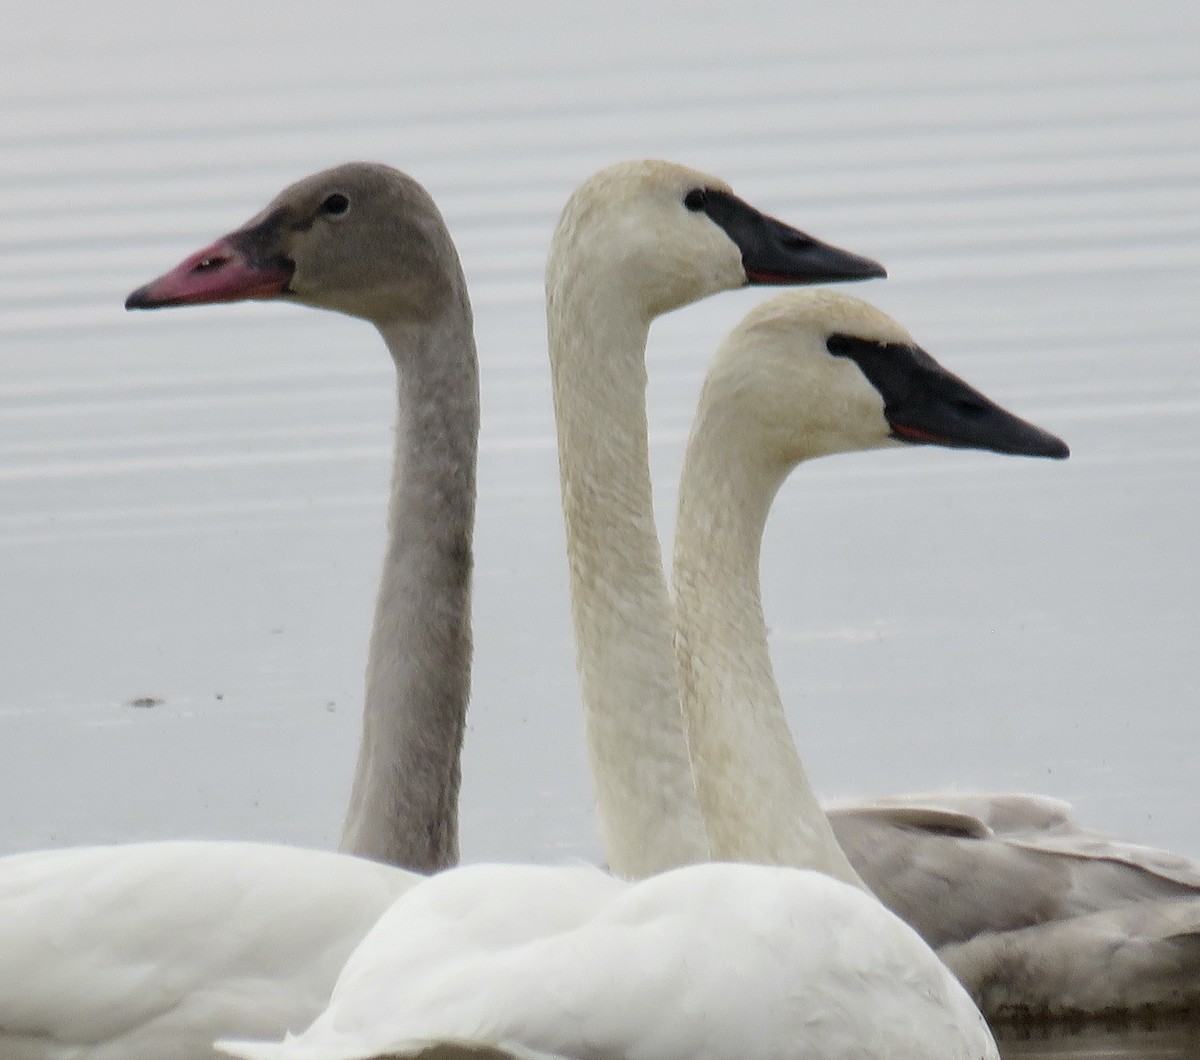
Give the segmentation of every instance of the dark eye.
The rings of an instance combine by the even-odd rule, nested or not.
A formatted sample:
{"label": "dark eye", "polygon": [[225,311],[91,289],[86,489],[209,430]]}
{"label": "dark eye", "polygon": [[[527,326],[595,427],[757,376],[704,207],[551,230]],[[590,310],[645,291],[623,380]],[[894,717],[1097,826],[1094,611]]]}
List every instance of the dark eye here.
{"label": "dark eye", "polygon": [[688,192],[684,198],[684,205],[692,212],[703,210],[706,200],[706,194],[704,188],[694,188]]}
{"label": "dark eye", "polygon": [[349,198],[345,195],[341,193],[332,193],[325,198],[321,204],[320,210],[328,216],[335,217],[342,216],[348,211],[350,204]]}

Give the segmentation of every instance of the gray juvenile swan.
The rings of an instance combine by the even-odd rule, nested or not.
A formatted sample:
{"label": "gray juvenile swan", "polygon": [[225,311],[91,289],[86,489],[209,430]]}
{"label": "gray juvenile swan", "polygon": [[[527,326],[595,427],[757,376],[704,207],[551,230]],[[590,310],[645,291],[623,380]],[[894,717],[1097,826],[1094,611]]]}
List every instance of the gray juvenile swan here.
{"label": "gray juvenile swan", "polygon": [[1189,859],[1086,830],[1073,821],[1068,804],[1050,797],[1013,793],[989,794],[929,793],[840,802],[826,807],[836,836],[864,880],[886,904],[916,928],[935,947],[959,944],[980,937],[1137,905],[1200,898],[1200,865]]}
{"label": "gray juvenile swan", "polygon": [[[1062,834],[1060,855],[1043,836],[1041,849],[965,836],[947,806],[937,813],[916,803],[832,815],[839,840],[850,825],[849,866],[826,829],[792,741],[771,667],[758,576],[761,537],[774,494],[798,462],[833,453],[911,444],[936,444],[1046,457],[1066,457],[1063,443],[1001,410],[940,367],[892,319],[855,298],[825,291],[782,295],[753,310],[725,341],[706,380],[684,463],[674,559],[678,664],[693,765],[714,857],[818,868],[851,881],[860,876],[887,905],[921,929],[930,944],[943,945],[937,925],[963,921],[965,905],[979,905],[972,940],[939,951],[991,1017],[1102,1013],[1151,1005],[1163,1009],[1186,1007],[1200,998],[1200,902],[1168,901],[1195,892],[1164,877],[1168,868],[1182,876],[1187,863],[1158,854],[1141,889],[1127,883],[1129,905],[1120,910],[1120,878],[1143,870],[1105,857],[1117,844],[1097,840],[1091,858],[1077,834]],[[972,802],[962,798],[957,815],[989,809],[996,829],[1014,829],[1045,801],[1018,797]],[[1027,928],[1039,911],[1062,922]]]}
{"label": "gray juvenile swan", "polygon": [[[389,538],[370,651],[363,739],[343,845],[347,850],[431,871],[456,861],[459,758],[470,672],[469,604],[478,404],[476,357],[467,289],[454,247],[432,198],[410,177],[383,165],[349,164],[310,177],[286,189],[254,220],[129,296],[130,309],[277,297],[359,316],[377,325],[397,365],[399,405]],[[0,1056],[23,1059],[209,1059],[213,1038],[230,1034],[271,1035],[300,1028],[324,1005],[341,964],[384,909],[421,876],[363,858],[263,844],[211,842],[168,842],[36,852],[0,858]]]}
{"label": "gray juvenile swan", "polygon": [[417,182],[390,167],[357,163],[320,173],[287,189],[243,228],[186,259],[174,270],[130,295],[125,307],[134,309],[270,298],[338,311],[370,321],[379,330],[397,367],[397,411],[388,536],[368,655],[362,737],[341,849],[346,852],[421,871],[436,871],[458,861],[458,802],[461,746],[469,697],[471,648],[470,599],[479,405],[478,374],[470,301],[457,253],[434,202]]}

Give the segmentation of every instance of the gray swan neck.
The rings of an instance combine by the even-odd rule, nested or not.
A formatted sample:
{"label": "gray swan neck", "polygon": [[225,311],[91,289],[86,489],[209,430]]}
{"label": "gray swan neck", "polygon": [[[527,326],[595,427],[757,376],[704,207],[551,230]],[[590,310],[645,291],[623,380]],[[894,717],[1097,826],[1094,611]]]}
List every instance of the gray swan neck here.
{"label": "gray swan neck", "polygon": [[457,863],[460,756],[470,692],[472,638],[470,617],[479,407],[477,354],[464,282],[447,311],[429,320],[379,325],[396,365],[398,400],[387,541],[367,664],[362,738],[341,845],[343,851],[419,871],[435,871]]}

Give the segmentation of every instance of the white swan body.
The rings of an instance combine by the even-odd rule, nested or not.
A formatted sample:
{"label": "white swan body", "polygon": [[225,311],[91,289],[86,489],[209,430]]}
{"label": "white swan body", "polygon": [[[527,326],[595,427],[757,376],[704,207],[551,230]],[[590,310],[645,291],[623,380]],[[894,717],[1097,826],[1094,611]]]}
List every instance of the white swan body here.
{"label": "white swan body", "polygon": [[[815,803],[794,750],[771,667],[758,578],[759,546],[770,503],[796,464],[814,456],[914,442],[978,447],[1041,456],[1066,456],[1062,443],[1000,411],[939,368],[897,323],[858,300],[830,292],[784,294],[751,312],[725,342],[708,376],[685,462],[675,556],[678,650],[685,711],[701,801],[715,856],[816,867],[835,855],[811,823]],[[834,830],[856,872],[888,906],[918,928],[960,977],[990,1018],[1097,1015],[1150,1006],[1167,1012],[1200,1005],[1195,928],[1200,870],[1190,861],[1081,831],[1058,800],[1013,796],[908,796],[830,810]]]}
{"label": "white swan body", "polygon": [[630,885],[590,868],[475,866],[446,872],[413,888],[388,911],[347,964],[328,1009],[304,1034],[280,1043],[222,1043],[223,1050],[250,1060],[361,1060],[446,1050],[456,1056],[483,1052],[525,1058],[640,1057],[644,1060],[825,1060],[870,1057],[980,1060],[998,1056],[981,1016],[919,938],[867,894],[816,873],[761,866],[709,864],[685,867]]}
{"label": "white swan body", "polygon": [[[918,936],[860,888],[817,873],[761,866],[697,864],[626,884],[588,869],[493,866],[454,870],[421,884],[392,906],[347,964],[329,1007],[305,1033],[280,1043],[224,1043],[233,1055],[266,1060],[326,1060],[433,1053],[559,1057],[614,1056],[658,1058],[798,1057],[997,1057],[990,1033],[960,986]],[[579,668],[608,855],[618,874],[644,875],[671,859],[703,860],[708,848],[690,774],[670,653],[670,612],[651,511],[646,446],[644,348],[650,321],[662,312],[759,275],[778,281],[878,274],[878,266],[820,245],[757,214],[714,178],[667,163],[642,162],[609,167],[583,184],[568,201],[553,239],[547,267],[547,313]]]}
{"label": "white swan body", "polygon": [[264,844],[181,841],[43,851],[0,858],[0,1056],[7,1060],[212,1058],[212,1040],[223,1034],[277,1035],[305,1025],[324,1004],[347,956],[379,917],[417,877],[390,867],[343,855]]}
{"label": "white swan body", "polygon": [[[457,859],[458,758],[469,686],[469,603],[478,394],[471,312],[457,256],[433,201],[413,180],[389,167],[354,163],[312,176],[286,190],[250,223],[129,297],[133,309],[279,296],[364,317],[377,325],[396,361],[400,397],[389,537],[368,665],[363,739],[346,831],[347,849],[425,870]],[[202,1060],[213,1056],[212,1039],[229,1034],[279,1035],[307,1024],[326,1002],[340,965],[383,910],[421,876],[359,857],[261,844],[175,842],[39,852],[0,858],[0,1056],[7,1060]]]}

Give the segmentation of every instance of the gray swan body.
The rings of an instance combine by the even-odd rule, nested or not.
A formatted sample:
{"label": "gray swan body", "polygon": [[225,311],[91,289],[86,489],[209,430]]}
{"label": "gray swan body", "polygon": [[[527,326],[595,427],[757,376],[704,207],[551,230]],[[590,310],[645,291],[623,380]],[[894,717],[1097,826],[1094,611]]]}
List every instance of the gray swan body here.
{"label": "gray swan body", "polygon": [[1067,803],[1038,795],[930,793],[842,803],[826,807],[836,836],[861,877],[886,904],[916,928],[935,948],[962,943],[983,935],[1012,931],[1134,905],[1200,898],[1200,865],[1189,859],[1086,830],[1075,822]]}
{"label": "gray swan body", "polygon": [[457,254],[433,201],[414,180],[388,166],[355,163],[314,175],[283,191],[258,217],[129,297],[130,309],[279,297],[364,318],[378,328],[396,361],[399,405],[389,533],[368,666],[363,740],[342,846],[364,857],[256,843],[168,842],[42,851],[0,858],[0,1056],[7,1060],[138,1060],[210,1060],[214,1038],[231,1034],[270,1036],[301,1029],[325,1003],[344,960],[383,911],[422,876],[370,858],[432,871],[457,860],[458,759],[469,688],[471,642],[469,616],[478,393],[471,311]]}
{"label": "gray swan body", "polygon": [[[944,373],[893,320],[857,300],[826,292],[783,295],[751,312],[725,342],[707,379],[684,465],[675,553],[677,658],[700,799],[715,857],[810,866],[812,796],[792,740],[772,672],[759,586],[759,547],[770,504],[788,474],[800,461],[837,452],[931,442],[1045,456],[1066,456],[1066,448],[1028,426],[982,434],[996,416],[990,402]],[[832,826],[857,876],[939,950],[989,1016],[996,1018],[1096,1015],[1153,1004],[1164,1011],[1196,1004],[1200,991],[1194,939],[1196,866],[1189,861],[1082,832],[1071,823],[1061,802],[1027,796],[910,796],[831,810]],[[712,671],[743,674],[741,682],[717,681]],[[1130,957],[1105,965],[1117,950]]]}

